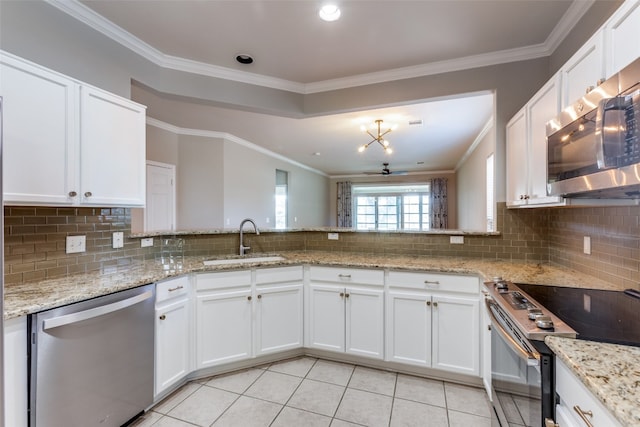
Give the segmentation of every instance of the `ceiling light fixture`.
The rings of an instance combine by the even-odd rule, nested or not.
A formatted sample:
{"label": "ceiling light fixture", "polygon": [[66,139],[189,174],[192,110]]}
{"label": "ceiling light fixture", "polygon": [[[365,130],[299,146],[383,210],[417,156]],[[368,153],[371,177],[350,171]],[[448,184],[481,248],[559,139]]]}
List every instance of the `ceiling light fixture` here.
{"label": "ceiling light fixture", "polygon": [[320,8],[319,13],[320,18],[325,21],[330,22],[338,20],[340,18],[341,12],[338,6],[334,4],[325,4]]}
{"label": "ceiling light fixture", "polygon": [[372,134],[364,125],[360,128],[364,131],[374,139],[368,143],[361,146],[358,149],[359,152],[364,152],[373,142],[378,142],[384,150],[386,154],[392,154],[393,152],[388,141],[382,138],[387,134],[393,130],[389,128],[383,132],[381,129],[382,119],[378,119],[374,121],[377,125],[377,135]]}
{"label": "ceiling light fixture", "polygon": [[246,54],[240,54],[236,56],[236,61],[240,63],[246,65],[251,64],[255,61],[254,60],[250,55]]}

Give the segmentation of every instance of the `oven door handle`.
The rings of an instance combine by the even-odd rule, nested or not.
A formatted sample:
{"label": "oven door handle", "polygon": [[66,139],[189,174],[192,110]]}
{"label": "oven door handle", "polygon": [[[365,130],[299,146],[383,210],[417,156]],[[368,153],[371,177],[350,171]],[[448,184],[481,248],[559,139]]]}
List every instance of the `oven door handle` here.
{"label": "oven door handle", "polygon": [[492,305],[498,307],[496,303],[490,298],[485,298],[485,303],[493,325],[496,327],[496,331],[502,336],[504,340],[515,353],[519,355],[522,359],[526,360],[528,366],[539,366],[540,353],[529,351],[521,346],[506,330],[498,320],[492,310]]}

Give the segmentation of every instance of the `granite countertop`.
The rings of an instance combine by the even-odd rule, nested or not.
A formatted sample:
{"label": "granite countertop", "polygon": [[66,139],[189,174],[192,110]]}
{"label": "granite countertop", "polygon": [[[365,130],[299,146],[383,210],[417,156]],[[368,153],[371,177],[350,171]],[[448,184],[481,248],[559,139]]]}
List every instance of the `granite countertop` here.
{"label": "granite countertop", "polygon": [[596,396],[619,422],[625,426],[640,426],[640,368],[637,363],[640,359],[640,348],[628,346],[549,336],[544,340],[558,358],[562,360],[587,388],[592,394]]}
{"label": "granite countertop", "polygon": [[[204,266],[202,261],[213,257],[185,257],[182,270],[170,272],[163,270],[162,265],[153,260],[136,262],[132,264],[109,268],[94,272],[22,284],[10,284],[5,286],[5,318],[13,318],[100,296],[191,272],[199,272],[249,268],[263,266],[277,266],[303,264],[352,267],[416,270],[449,273],[478,275],[487,280],[497,276],[507,278],[517,283],[523,283],[605,289],[615,289],[612,285],[587,275],[564,268],[555,267],[550,265],[465,258],[436,258],[416,256],[392,256],[352,253],[300,251],[278,253],[285,258],[279,261]],[[216,257],[237,260],[238,256]],[[251,256],[270,255],[274,254],[254,254]]]}

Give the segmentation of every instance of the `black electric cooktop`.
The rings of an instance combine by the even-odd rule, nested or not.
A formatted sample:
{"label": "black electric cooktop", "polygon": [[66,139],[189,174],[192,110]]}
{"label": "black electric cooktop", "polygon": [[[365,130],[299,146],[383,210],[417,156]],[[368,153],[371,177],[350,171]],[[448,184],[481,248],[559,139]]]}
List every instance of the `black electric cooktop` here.
{"label": "black electric cooktop", "polygon": [[640,347],[640,298],[634,297],[619,291],[596,290],[524,284],[516,285],[578,332],[578,338],[588,340],[629,345]]}

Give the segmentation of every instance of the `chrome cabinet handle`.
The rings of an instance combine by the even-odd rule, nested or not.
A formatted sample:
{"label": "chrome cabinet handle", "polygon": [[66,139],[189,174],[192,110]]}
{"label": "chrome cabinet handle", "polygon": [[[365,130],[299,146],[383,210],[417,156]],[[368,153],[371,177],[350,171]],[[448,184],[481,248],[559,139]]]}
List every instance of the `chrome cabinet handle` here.
{"label": "chrome cabinet handle", "polygon": [[577,404],[573,408],[574,410],[588,427],[594,427],[591,423],[587,418],[587,416],[591,418],[593,417],[593,413],[591,410],[585,411],[581,409]]}
{"label": "chrome cabinet handle", "polygon": [[179,285],[174,288],[170,288],[169,287],[168,292],[172,292],[177,290],[185,288],[181,285]]}
{"label": "chrome cabinet handle", "polygon": [[344,279],[350,279],[351,277],[351,275],[349,274],[339,274],[338,277]]}
{"label": "chrome cabinet handle", "polygon": [[436,280],[437,281],[432,281],[426,280],[425,279],[424,284],[431,285],[429,284],[435,285],[439,285],[440,283],[440,282]]}
{"label": "chrome cabinet handle", "polygon": [[88,191],[84,193],[84,197],[88,198],[92,196],[92,193]]}
{"label": "chrome cabinet handle", "polygon": [[69,197],[75,197],[77,196],[77,192],[75,191],[71,191],[68,193]]}
{"label": "chrome cabinet handle", "polygon": [[166,319],[166,315],[164,314],[160,316],[159,317],[160,320],[164,320]]}

